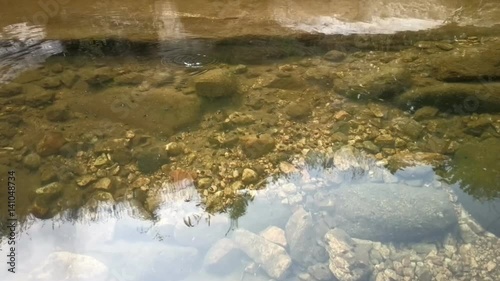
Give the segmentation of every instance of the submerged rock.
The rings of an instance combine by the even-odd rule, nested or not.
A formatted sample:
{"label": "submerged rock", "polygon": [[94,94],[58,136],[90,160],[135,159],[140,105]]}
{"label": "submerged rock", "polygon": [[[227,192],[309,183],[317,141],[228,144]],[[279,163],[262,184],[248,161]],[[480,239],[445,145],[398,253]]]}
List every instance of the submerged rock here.
{"label": "submerged rock", "polygon": [[48,132],[38,143],[36,147],[37,152],[40,156],[44,157],[49,155],[56,154],[63,145],[67,142],[62,133],[58,132]]}
{"label": "submerged rock", "polygon": [[448,198],[446,191],[433,188],[413,187],[401,184],[388,184],[366,183],[337,189],[332,191],[332,198],[334,202],[334,221],[336,226],[342,228],[350,235],[355,238],[377,241],[418,241],[430,237],[441,236],[449,231],[449,229],[457,224],[457,218],[453,207]]}
{"label": "submerged rock", "polygon": [[286,225],[285,231],[287,243],[289,244],[290,254],[293,260],[304,266],[315,264],[317,262],[322,262],[317,258],[322,256],[321,252],[323,249],[316,243],[315,234],[315,229],[313,219],[310,213],[308,213],[301,207],[291,216]]}
{"label": "submerged rock", "polygon": [[337,280],[342,281],[360,281],[367,280],[371,272],[369,266],[358,258],[354,249],[355,242],[351,239],[347,233],[340,229],[336,228],[331,230],[326,233],[325,238],[327,245],[327,250],[330,256],[329,268]]}
{"label": "submerged rock", "polygon": [[275,139],[271,136],[267,134],[264,134],[259,136],[246,136],[241,138],[241,144],[243,152],[250,158],[258,158],[270,152],[274,149],[276,143]]}
{"label": "submerged rock", "polygon": [[35,281],[56,281],[61,280],[84,281],[103,281],[108,280],[108,270],[107,266],[98,260],[92,257],[68,252],[56,252],[49,255],[42,264],[37,267],[31,272],[29,280]]}
{"label": "submerged rock", "polygon": [[462,48],[449,52],[445,55],[441,54],[429,57],[434,66],[434,73],[437,79],[450,82],[463,81],[476,81],[481,78],[491,78],[496,79],[500,78],[500,68],[498,67],[500,64],[500,49],[499,49],[490,43],[477,47],[464,49]]}
{"label": "submerged rock", "polygon": [[364,71],[358,71],[343,73],[334,83],[334,90],[338,93],[349,97],[358,99],[363,98],[371,99],[386,98],[394,96],[403,92],[409,87],[411,83],[410,76],[407,70],[403,67],[391,65],[385,65],[375,69],[367,69],[364,66]]}
{"label": "submerged rock", "polygon": [[212,98],[222,97],[234,95],[238,91],[238,87],[236,79],[233,73],[227,70],[219,69],[214,69],[216,70],[211,70],[201,75],[196,79],[195,84],[195,88],[198,95],[200,96]]}
{"label": "submerged rock", "polygon": [[237,266],[240,261],[238,260],[242,253],[237,246],[233,241],[227,238],[223,238],[215,243],[209,250],[206,255],[204,261],[203,266],[206,271],[214,274],[223,275],[232,272],[235,267]]}
{"label": "submerged rock", "polygon": [[330,50],[332,51],[327,52],[323,57],[325,60],[333,62],[339,62],[343,61],[346,57],[346,54],[343,52],[335,50]]}
{"label": "submerged rock", "polygon": [[265,272],[271,277],[278,280],[283,280],[287,275],[289,269],[292,264],[292,260],[283,247],[273,243],[258,235],[246,230],[239,229],[234,232],[233,239],[242,251],[244,252],[257,263],[261,265]]}
{"label": "submerged rock", "polygon": [[21,94],[23,91],[23,86],[19,84],[15,83],[9,83],[0,87],[0,97],[9,97]]}
{"label": "submerged rock", "polygon": [[437,107],[447,111],[451,111],[456,114],[463,114],[467,112],[484,111],[500,111],[500,83],[479,83],[475,84],[465,83],[442,83],[440,84],[415,88],[408,91],[397,97],[396,102],[403,107],[407,107],[411,106],[418,107],[426,105]]}

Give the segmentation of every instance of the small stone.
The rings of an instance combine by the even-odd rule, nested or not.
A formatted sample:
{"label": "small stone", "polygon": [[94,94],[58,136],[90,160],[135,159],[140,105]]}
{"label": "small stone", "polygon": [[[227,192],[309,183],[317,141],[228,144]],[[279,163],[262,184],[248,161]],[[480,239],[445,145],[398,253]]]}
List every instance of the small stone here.
{"label": "small stone", "polygon": [[377,137],[374,141],[375,144],[384,147],[390,147],[394,146],[394,137],[390,136],[392,135],[385,134]]}
{"label": "small stone", "polygon": [[210,187],[212,183],[212,179],[207,177],[203,178],[200,178],[197,183],[198,183],[198,188],[205,189],[209,188]]}
{"label": "small stone", "polygon": [[130,140],[131,138],[132,140],[135,136],[135,132],[131,130],[127,130],[129,131],[126,131],[126,133],[125,137]]}
{"label": "small stone", "polygon": [[62,184],[61,184],[57,182],[53,182],[53,183],[48,184],[35,190],[35,193],[38,195],[43,196],[46,198],[53,198],[61,193],[63,188]]}
{"label": "small stone", "polygon": [[436,45],[435,46],[440,49],[445,51],[449,51],[455,48],[454,47],[452,44],[444,42],[438,42],[434,44]]}
{"label": "small stone", "polygon": [[41,162],[41,157],[36,153],[30,153],[23,158],[23,164],[28,168],[32,170],[35,170],[40,166]]}
{"label": "small stone", "polygon": [[306,102],[299,103],[295,102],[290,102],[285,108],[285,112],[288,116],[292,118],[299,119],[304,118],[310,115],[312,110],[311,106]]}
{"label": "small stone", "polygon": [[338,121],[342,121],[350,117],[350,114],[345,111],[342,110],[337,112],[334,115],[334,119]]}
{"label": "small stone", "polygon": [[233,72],[236,74],[242,74],[247,72],[248,71],[248,67],[245,65],[238,65],[234,68]]}
{"label": "small stone", "polygon": [[241,190],[245,188],[245,186],[242,181],[237,181],[233,183],[232,183],[230,187],[235,193],[239,190]]}
{"label": "small stone", "polygon": [[285,248],[287,247],[287,243],[284,230],[278,227],[274,226],[270,226],[264,230],[259,234],[267,240],[274,243],[284,247]]}
{"label": "small stone", "polygon": [[177,156],[184,153],[184,146],[182,143],[174,142],[169,142],[165,147],[166,152],[167,150],[168,155],[173,156]]}
{"label": "small stone", "polygon": [[136,179],[131,185],[132,188],[142,188],[147,186],[151,181],[149,178],[144,177],[140,177]]}
{"label": "small stone", "polygon": [[392,125],[398,132],[410,137],[414,140],[418,139],[418,138],[421,134],[423,130],[423,126],[421,125],[416,121],[410,118],[403,117],[399,117],[394,119],[393,118]]}
{"label": "small stone", "polygon": [[94,185],[94,189],[109,190],[111,188],[112,184],[112,180],[106,177],[98,180]]}
{"label": "small stone", "polygon": [[104,153],[97,157],[93,164],[96,167],[104,166],[104,165],[108,164],[110,160],[109,159],[107,155]]}
{"label": "small stone", "polygon": [[254,170],[247,168],[243,169],[242,178],[243,183],[248,184],[256,182],[258,179],[258,175]]}
{"label": "small stone", "polygon": [[495,262],[491,261],[489,261],[486,265],[486,270],[489,272],[493,271],[496,268],[497,264]]}
{"label": "small stone", "polygon": [[62,146],[67,142],[66,140],[60,132],[50,132],[48,133],[47,133],[37,145],[37,146],[36,150],[39,155],[43,157],[51,155],[57,153]]}
{"label": "small stone", "polygon": [[281,163],[280,161],[279,167],[280,171],[286,174],[294,173],[298,172],[298,169],[293,165],[287,162],[283,161]]}
{"label": "small stone", "polygon": [[429,106],[424,106],[416,111],[414,114],[413,118],[418,121],[429,119],[430,119],[436,116],[439,111],[437,108]]}
{"label": "small stone", "polygon": [[275,139],[271,136],[267,134],[265,134],[258,136],[247,136],[241,138],[243,152],[250,158],[258,158],[272,151],[275,147],[276,143]]}
{"label": "small stone", "polygon": [[370,111],[372,112],[375,117],[380,118],[384,117],[386,113],[386,109],[385,109],[381,106],[377,104],[370,104],[369,107]]}
{"label": "small stone", "polygon": [[77,186],[84,187],[97,180],[97,178],[95,175],[91,174],[86,174],[88,175],[84,175],[76,179]]}
{"label": "small stone", "polygon": [[394,143],[395,147],[400,148],[401,148],[405,147],[407,143],[403,139],[399,138],[396,138]]}
{"label": "small stone", "polygon": [[343,52],[335,50],[332,50],[328,52],[322,57],[326,60],[333,62],[339,62],[343,61],[346,57],[346,54]]}
{"label": "small stone", "polygon": [[378,153],[380,150],[381,149],[372,142],[370,141],[364,141],[363,144],[363,148],[365,148],[368,152],[373,153]]}
{"label": "small stone", "polygon": [[215,69],[207,72],[201,75],[196,79],[195,84],[196,93],[200,96],[212,98],[222,97],[234,95],[238,90],[238,85],[233,73],[226,70],[220,69]]}

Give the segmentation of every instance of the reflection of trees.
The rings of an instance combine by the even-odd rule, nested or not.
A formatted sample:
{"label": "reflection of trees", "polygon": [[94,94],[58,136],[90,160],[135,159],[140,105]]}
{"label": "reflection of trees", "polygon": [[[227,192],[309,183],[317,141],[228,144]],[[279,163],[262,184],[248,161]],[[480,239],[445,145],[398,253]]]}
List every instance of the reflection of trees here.
{"label": "reflection of trees", "polygon": [[479,200],[492,200],[500,197],[500,174],[494,175],[485,175],[482,173],[477,174],[471,170],[465,170],[456,165],[450,165],[443,175],[446,181],[452,184],[458,184],[463,191],[473,197]]}
{"label": "reflection of trees", "polygon": [[461,189],[466,193],[480,200],[492,200],[500,197],[500,167],[498,163],[500,155],[500,140],[494,138],[490,138],[480,142],[472,142],[464,145],[458,149],[453,158],[453,160],[448,166],[443,176],[451,183],[458,183]]}

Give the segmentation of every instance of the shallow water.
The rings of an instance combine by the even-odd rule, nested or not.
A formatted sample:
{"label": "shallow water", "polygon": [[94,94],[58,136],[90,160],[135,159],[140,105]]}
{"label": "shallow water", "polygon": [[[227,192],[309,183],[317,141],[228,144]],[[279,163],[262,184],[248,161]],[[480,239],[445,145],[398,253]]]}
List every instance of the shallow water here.
{"label": "shallow water", "polygon": [[[500,37],[487,21],[495,9],[485,14],[482,24],[465,7],[458,23],[474,23],[477,27],[441,26],[457,7],[445,1],[429,15],[403,1],[392,14],[376,9],[368,21],[363,13],[339,12],[332,17],[308,17],[316,8],[291,9],[275,4],[270,8],[280,27],[294,29],[289,33],[267,26],[252,36],[242,29],[236,38],[210,25],[200,29],[207,14],[195,15],[181,4],[151,3],[132,17],[128,12],[143,8],[105,2],[78,9],[63,8],[51,24],[39,25],[17,19],[26,14],[18,7],[0,21],[0,169],[2,186],[0,211],[2,259],[8,260],[11,214],[16,214],[16,273],[2,260],[1,280],[313,280],[497,280],[500,275],[500,198],[500,113]],[[15,212],[10,212],[8,188],[16,184]],[[136,23],[152,23],[151,18],[162,21],[163,28],[147,28]],[[103,30],[87,23],[100,18],[96,25],[112,24],[113,15],[117,25]],[[215,15],[207,8],[214,25],[225,10]],[[305,31],[318,31],[335,34],[296,34]],[[393,29],[400,20],[410,24],[400,29]],[[192,26],[187,18],[201,20]],[[437,28],[429,31],[393,32]],[[302,11],[300,16],[282,12]]]}

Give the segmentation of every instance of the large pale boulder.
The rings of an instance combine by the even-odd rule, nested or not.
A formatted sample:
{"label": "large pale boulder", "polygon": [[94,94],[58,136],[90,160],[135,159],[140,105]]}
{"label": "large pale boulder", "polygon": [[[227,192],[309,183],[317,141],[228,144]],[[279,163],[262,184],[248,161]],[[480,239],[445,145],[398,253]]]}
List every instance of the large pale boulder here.
{"label": "large pale boulder", "polygon": [[423,239],[440,235],[447,232],[452,227],[457,225],[457,218],[453,206],[448,198],[448,193],[442,190],[431,187],[413,187],[401,184],[389,184],[368,183],[343,187],[332,191],[331,196],[334,201],[333,220],[336,226],[343,229],[354,238],[378,241],[418,241]]}

